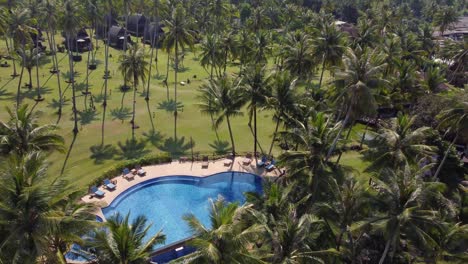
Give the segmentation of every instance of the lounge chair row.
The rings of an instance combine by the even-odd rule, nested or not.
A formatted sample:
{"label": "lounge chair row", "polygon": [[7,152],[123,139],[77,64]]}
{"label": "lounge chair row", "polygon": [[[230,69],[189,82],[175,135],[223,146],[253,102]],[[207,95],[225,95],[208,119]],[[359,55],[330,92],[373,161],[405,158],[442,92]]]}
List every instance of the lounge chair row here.
{"label": "lounge chair row", "polygon": [[146,175],[146,171],[140,166],[138,165],[133,169],[131,170],[127,168],[124,168],[122,172],[122,177],[123,177],[128,180],[132,180],[135,176],[136,175],[140,176],[142,177]]}
{"label": "lounge chair row", "polygon": [[[108,179],[105,179],[103,182],[103,188],[104,188],[108,190],[115,190],[116,188],[117,181],[112,181]],[[91,186],[90,188],[90,192],[91,196],[96,197],[104,197],[105,193],[104,191],[100,190],[99,190],[97,186]]]}

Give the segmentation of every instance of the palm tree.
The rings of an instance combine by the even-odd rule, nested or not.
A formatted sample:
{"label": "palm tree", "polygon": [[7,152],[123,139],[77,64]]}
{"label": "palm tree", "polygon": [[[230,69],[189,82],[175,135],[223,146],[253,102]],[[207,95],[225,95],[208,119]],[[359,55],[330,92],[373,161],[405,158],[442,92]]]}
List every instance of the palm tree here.
{"label": "palm tree", "polygon": [[341,124],[340,130],[337,135],[327,155],[327,160],[331,157],[343,129],[348,123],[351,117],[356,118],[363,115],[371,115],[375,113],[377,108],[375,99],[376,89],[386,85],[386,81],[381,78],[385,66],[379,53],[375,50],[361,49],[359,46],[354,50],[349,49],[343,59],[344,69],[337,73],[336,79],[338,80],[337,87],[336,86],[338,98],[342,100],[345,117]]}
{"label": "palm tree", "polygon": [[[422,248],[433,248],[436,244],[428,231],[432,227],[438,227],[439,220],[436,208],[427,207],[426,204],[430,197],[441,196],[437,188],[428,187],[437,183],[424,183],[421,177],[421,173],[428,168],[424,168],[420,171],[409,170],[403,171],[398,171],[386,170],[381,173],[381,179],[371,179],[371,186],[377,193],[375,197],[376,201],[383,206],[380,212],[375,213],[375,216],[367,220],[356,223],[352,230],[356,230],[365,226],[370,226],[377,233],[382,234],[386,241],[384,250],[378,264],[383,264],[389,254],[391,261],[402,240],[405,240],[407,244],[414,241]],[[439,205],[442,207],[446,205]]]}
{"label": "palm tree", "polygon": [[210,81],[214,76],[214,72],[219,77],[222,75],[217,72],[220,72],[221,64],[222,52],[218,49],[219,45],[217,36],[214,34],[212,35],[208,35],[202,40],[201,45],[200,62],[201,66],[207,70],[208,66],[210,67],[209,76],[210,74]]}
{"label": "palm tree", "polygon": [[96,249],[96,257],[100,263],[116,263],[123,264],[144,263],[148,260],[156,245],[164,243],[166,236],[160,231],[148,238],[149,232],[151,225],[147,225],[147,220],[145,216],[138,216],[131,221],[129,213],[123,217],[119,213],[107,219],[104,229],[97,229],[89,239],[88,243],[92,247]]}
{"label": "palm tree", "polygon": [[392,120],[387,127],[382,127],[374,139],[369,142],[369,149],[365,155],[372,159],[372,163],[368,170],[373,170],[385,168],[403,169],[411,165],[417,165],[420,160],[434,154],[434,148],[426,144],[426,139],[433,133],[429,127],[422,127],[415,129],[412,128],[414,117],[400,114],[396,119]]}
{"label": "palm tree", "polygon": [[93,225],[95,217],[92,213],[95,209],[93,205],[87,204],[79,204],[77,199],[80,192],[76,193],[65,181],[57,179],[51,183],[47,173],[43,156],[38,152],[32,152],[23,156],[13,155],[9,156],[8,162],[4,163],[1,172],[3,182],[0,188],[0,194],[2,202],[0,209],[0,226],[1,234],[0,258],[7,263],[36,263],[39,257],[49,256],[48,260],[57,259],[64,260],[64,254],[71,243],[81,241],[80,237],[86,234]]}
{"label": "palm tree", "polygon": [[284,65],[285,69],[289,70],[291,74],[300,78],[304,80],[310,81],[312,75],[312,71],[315,66],[315,62],[312,56],[312,50],[310,45],[311,39],[308,34],[298,31],[297,32],[291,33],[286,36],[286,42],[284,46],[279,48],[284,49]]}
{"label": "palm tree", "polygon": [[25,155],[31,151],[44,151],[48,152],[54,150],[63,151],[64,140],[60,135],[53,133],[57,126],[53,125],[44,125],[40,126],[37,122],[38,117],[37,112],[30,112],[27,105],[22,105],[15,113],[10,108],[6,108],[6,110],[9,115],[9,120],[6,122],[0,122],[0,151],[4,154],[15,153],[21,156]]}
{"label": "palm tree", "polygon": [[136,93],[138,85],[140,80],[144,83],[149,72],[148,67],[148,61],[145,60],[146,55],[145,52],[144,47],[138,47],[138,45],[135,45],[130,48],[128,52],[121,55],[120,60],[120,64],[119,68],[124,76],[131,80],[133,84],[134,93],[133,94],[133,107],[131,123],[132,125],[132,138],[134,138],[135,122],[136,100]]}
{"label": "palm tree", "polygon": [[244,102],[242,98],[242,92],[239,87],[240,83],[226,76],[220,78],[211,80],[200,88],[200,93],[197,98],[200,102],[199,106],[202,113],[217,115],[215,122],[215,127],[218,127],[226,119],[230,136],[233,155],[236,155],[236,151],[234,142],[234,138],[231,125],[230,118],[241,115],[243,114],[240,110]]}
{"label": "palm tree", "polygon": [[281,120],[289,118],[288,112],[294,112],[298,106],[297,103],[297,97],[295,93],[296,83],[297,79],[293,79],[288,72],[279,72],[273,76],[272,89],[272,95],[266,99],[266,107],[275,111],[273,118],[276,122],[275,131],[274,130],[272,141],[269,149],[268,156],[270,156],[274,145]]}
{"label": "palm tree", "polygon": [[[39,49],[40,48],[36,48],[30,49],[28,48],[24,50],[20,48],[16,51],[21,59],[21,66],[25,68],[26,68],[27,71],[29,76],[29,82],[28,86],[29,90],[32,90],[32,71],[33,67],[39,68],[39,64],[42,64],[44,60],[44,56]],[[37,91],[37,101],[38,101],[42,100],[42,97],[40,93],[40,87],[41,89],[39,82],[38,82],[36,87]],[[36,80],[39,81],[38,79]]]}
{"label": "palm tree", "polygon": [[312,56],[321,63],[321,72],[319,82],[318,90],[320,90],[322,85],[324,72],[326,68],[329,68],[341,64],[342,57],[346,51],[345,46],[345,39],[341,32],[339,31],[333,23],[329,23],[323,22],[320,28],[316,31],[315,35],[312,39],[312,44],[313,52]]}
{"label": "palm tree", "polygon": [[227,203],[221,198],[216,201],[211,201],[210,216],[211,224],[210,228],[205,226],[192,214],[188,214],[183,217],[189,226],[192,232],[196,237],[188,243],[198,248],[196,252],[186,257],[195,263],[255,263],[263,263],[249,248],[250,242],[259,237],[261,231],[261,227],[257,225],[249,225],[238,220],[242,215],[246,213],[246,208],[239,207],[237,203]]}
{"label": "palm tree", "polygon": [[435,26],[439,28],[440,33],[441,37],[447,29],[448,29],[459,20],[457,12],[455,8],[453,7],[445,6],[443,7],[439,7],[439,10],[435,13],[433,22]]}
{"label": "palm tree", "polygon": [[[315,200],[320,182],[324,180],[327,175],[324,170],[330,165],[326,158],[326,154],[332,143],[333,138],[335,138],[339,127],[338,125],[332,126],[331,119],[322,112],[318,112],[310,117],[307,123],[296,121],[296,127],[290,131],[279,132],[282,138],[291,140],[297,147],[297,149],[284,152],[279,158],[282,163],[286,165],[288,172],[287,176],[293,179],[299,177],[300,181],[311,187],[312,199]],[[309,178],[302,179],[305,174]]]}
{"label": "palm tree", "polygon": [[237,50],[240,63],[240,73],[242,73],[243,69],[246,65],[252,61],[253,50],[252,35],[247,30],[243,30],[238,33],[237,37],[237,41],[236,41],[238,46],[236,48]]}
{"label": "palm tree", "polygon": [[441,119],[440,126],[443,127],[449,127],[448,132],[456,133],[452,141],[448,147],[435,173],[434,177],[436,178],[439,174],[443,166],[452,147],[458,139],[460,135],[466,136],[468,129],[468,102],[464,102],[452,108],[444,111],[439,115],[440,121]]}
{"label": "palm tree", "polygon": [[[168,30],[165,33],[165,37],[164,44],[169,55],[170,50],[174,49],[174,55],[175,69],[174,76],[175,80],[174,85],[174,100],[177,104],[177,78],[179,62],[179,47],[183,51],[187,45],[191,48],[194,42],[194,35],[193,31],[189,29],[189,21],[186,16],[185,9],[181,5],[177,5],[177,7],[173,10],[170,18],[165,21]],[[176,107],[175,109],[174,114],[174,139],[178,140],[177,139],[177,116],[178,112]]]}
{"label": "palm tree", "polygon": [[71,42],[69,42],[73,39],[77,32],[77,30],[80,26],[82,21],[80,15],[81,10],[79,5],[77,5],[77,2],[72,0],[66,0],[63,5],[63,13],[61,19],[61,23],[62,27],[65,32],[67,41],[68,53],[69,68],[70,76],[70,80],[72,91],[72,102],[74,125],[73,131],[74,135],[78,134],[78,122],[76,102],[75,80],[74,77],[74,65],[72,57]]}
{"label": "palm tree", "polygon": [[252,118],[254,125],[253,131],[254,139],[254,157],[257,158],[257,147],[258,143],[257,130],[257,107],[261,107],[266,104],[266,100],[270,95],[271,82],[272,78],[270,76],[266,76],[266,67],[263,67],[260,65],[255,64],[250,66],[248,70],[245,71],[243,75],[244,81],[244,99],[248,109],[249,113],[249,121],[248,125],[251,127]]}

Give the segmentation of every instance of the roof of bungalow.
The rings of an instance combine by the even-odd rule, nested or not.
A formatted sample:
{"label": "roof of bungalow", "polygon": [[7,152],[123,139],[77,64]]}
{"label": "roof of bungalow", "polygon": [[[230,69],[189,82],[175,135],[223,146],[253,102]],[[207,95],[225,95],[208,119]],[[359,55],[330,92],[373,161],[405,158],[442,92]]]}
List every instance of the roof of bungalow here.
{"label": "roof of bungalow", "polygon": [[[468,35],[468,16],[462,16],[464,17],[460,17],[458,22],[452,25],[449,29],[444,32],[443,36],[449,36],[458,34],[467,35]],[[433,35],[437,37],[440,36],[440,32],[441,33],[438,29],[435,29]]]}

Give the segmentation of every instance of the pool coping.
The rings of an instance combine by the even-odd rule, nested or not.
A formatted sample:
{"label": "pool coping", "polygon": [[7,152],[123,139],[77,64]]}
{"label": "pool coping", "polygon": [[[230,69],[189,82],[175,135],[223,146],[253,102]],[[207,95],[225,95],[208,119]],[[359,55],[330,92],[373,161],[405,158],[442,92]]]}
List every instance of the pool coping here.
{"label": "pool coping", "polygon": [[83,202],[96,204],[100,208],[96,211],[96,215],[106,221],[101,209],[109,206],[120,195],[133,187],[145,182],[151,180],[163,177],[179,176],[200,177],[207,177],[225,172],[233,172],[248,173],[256,175],[260,177],[278,177],[281,172],[277,169],[268,172],[262,167],[258,168],[255,164],[254,160],[248,165],[243,165],[244,157],[236,157],[230,166],[224,166],[225,159],[222,159],[209,162],[208,168],[202,168],[202,162],[180,162],[176,160],[169,163],[146,166],[142,168],[146,171],[146,176],[141,177],[137,176],[132,180],[128,180],[120,176],[112,178],[113,182],[115,179],[117,188],[112,191],[106,190],[103,186],[99,186],[100,190],[104,191],[105,195],[101,198],[92,198],[89,194],[81,198]]}

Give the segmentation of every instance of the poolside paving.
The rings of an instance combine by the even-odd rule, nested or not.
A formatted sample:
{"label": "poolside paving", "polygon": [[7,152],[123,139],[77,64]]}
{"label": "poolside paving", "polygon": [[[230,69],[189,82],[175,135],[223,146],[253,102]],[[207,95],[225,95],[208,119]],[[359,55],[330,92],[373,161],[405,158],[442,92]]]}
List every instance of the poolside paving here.
{"label": "poolside paving", "polygon": [[[116,189],[112,191],[107,190],[101,186],[98,188],[106,193],[103,198],[98,198],[87,195],[81,199],[85,202],[95,203],[101,208],[107,206],[120,194],[129,188],[142,182],[155,178],[174,175],[182,175],[202,177],[222,172],[234,171],[239,172],[246,172],[262,176],[263,177],[276,177],[280,175],[280,169],[275,169],[269,172],[262,168],[256,168],[254,159],[250,165],[243,165],[242,162],[245,157],[236,157],[231,166],[225,166],[224,159],[209,162],[208,168],[202,168],[202,162],[193,162],[189,161],[185,162],[180,162],[176,160],[170,163],[146,166],[142,167],[146,172],[146,176],[140,176],[136,175],[133,180],[127,180],[120,175],[112,179],[116,181]],[[102,217],[101,209],[98,214],[98,215]]]}

